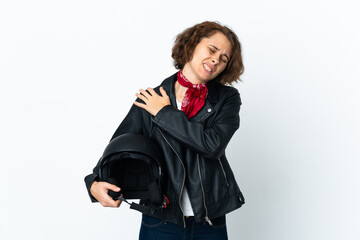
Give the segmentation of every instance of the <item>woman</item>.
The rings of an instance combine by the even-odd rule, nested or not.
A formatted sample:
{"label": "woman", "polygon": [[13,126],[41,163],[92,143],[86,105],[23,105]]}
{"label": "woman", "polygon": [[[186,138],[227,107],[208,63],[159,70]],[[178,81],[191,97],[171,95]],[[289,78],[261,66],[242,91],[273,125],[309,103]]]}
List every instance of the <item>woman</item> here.
{"label": "woman", "polygon": [[[241,102],[239,94],[235,88],[226,85],[238,80],[244,69],[241,56],[241,48],[237,36],[230,29],[215,22],[204,22],[187,29],[177,36],[172,52],[175,67],[181,71],[166,79],[156,89],[148,88],[136,93],[137,99],[127,115],[114,134],[112,139],[124,133],[139,133],[149,137],[158,143],[164,154],[168,179],[166,190],[166,194],[170,202],[167,208],[148,215],[143,214],[142,223],[140,233],[140,239],[184,239],[184,235],[191,239],[227,239],[225,214],[237,209],[243,204],[244,200],[225,155],[225,149],[231,138],[239,126],[239,113]],[[98,182],[96,173],[99,166],[95,166],[93,174],[88,175],[85,180],[92,201],[99,201],[104,207],[117,207],[121,204],[120,200],[115,201],[107,195],[108,190],[119,191],[121,186],[117,186],[104,182]]]}

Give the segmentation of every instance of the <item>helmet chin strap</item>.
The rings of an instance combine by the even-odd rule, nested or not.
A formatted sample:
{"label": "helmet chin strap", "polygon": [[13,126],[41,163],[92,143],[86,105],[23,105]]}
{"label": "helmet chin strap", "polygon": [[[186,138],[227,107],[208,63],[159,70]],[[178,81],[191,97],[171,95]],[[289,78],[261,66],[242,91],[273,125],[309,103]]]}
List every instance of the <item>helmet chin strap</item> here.
{"label": "helmet chin strap", "polygon": [[169,201],[167,197],[165,196],[163,196],[163,202],[161,206],[157,209],[151,208],[147,206],[133,202],[128,202],[122,195],[120,196],[112,199],[116,200],[120,200],[130,205],[130,209],[133,209],[141,212],[146,214],[147,213],[154,213],[158,210],[160,210],[164,208],[166,208],[169,203]]}

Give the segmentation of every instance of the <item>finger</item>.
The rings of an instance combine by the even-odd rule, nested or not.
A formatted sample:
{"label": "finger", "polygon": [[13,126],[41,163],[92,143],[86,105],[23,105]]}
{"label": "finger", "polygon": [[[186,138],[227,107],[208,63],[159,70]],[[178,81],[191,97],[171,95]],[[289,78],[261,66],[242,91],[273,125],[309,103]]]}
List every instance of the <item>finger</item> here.
{"label": "finger", "polygon": [[[118,199],[120,200],[116,200],[115,203],[118,208],[122,202],[122,200]],[[121,194],[120,197],[123,197],[123,194]]]}
{"label": "finger", "polygon": [[99,201],[100,202],[102,206],[107,207],[115,205],[115,201],[112,199],[110,195],[108,195],[107,190],[106,192],[102,192],[100,196]]}
{"label": "finger", "polygon": [[144,101],[146,103],[148,99],[149,98],[147,98],[143,95],[139,93],[134,94],[140,99]]}
{"label": "finger", "polygon": [[118,192],[122,189],[117,186],[106,182],[106,184],[104,185],[106,189],[111,190],[117,192]]}
{"label": "finger", "polygon": [[160,87],[160,91],[162,96],[164,97],[168,97],[167,93],[166,92],[163,88],[164,87]]}
{"label": "finger", "polygon": [[134,105],[135,105],[146,110],[147,109],[147,105],[142,103],[140,103],[136,101],[135,100]]}
{"label": "finger", "polygon": [[107,197],[104,197],[103,202],[101,204],[105,207],[118,207],[118,203],[114,200],[108,195]]}
{"label": "finger", "polygon": [[107,192],[105,195],[104,193],[102,200],[103,200],[102,203],[103,201],[103,206],[110,207],[116,207],[118,205],[117,202],[118,200],[115,201]]}
{"label": "finger", "polygon": [[119,207],[122,202],[121,200],[117,200],[116,202],[115,200],[115,206],[118,207]]}
{"label": "finger", "polygon": [[157,96],[155,95],[159,96],[158,95],[153,89],[149,87],[148,89],[147,87],[147,91],[153,96]]}
{"label": "finger", "polygon": [[151,95],[146,91],[142,89],[140,89],[139,92],[147,98],[151,97]]}

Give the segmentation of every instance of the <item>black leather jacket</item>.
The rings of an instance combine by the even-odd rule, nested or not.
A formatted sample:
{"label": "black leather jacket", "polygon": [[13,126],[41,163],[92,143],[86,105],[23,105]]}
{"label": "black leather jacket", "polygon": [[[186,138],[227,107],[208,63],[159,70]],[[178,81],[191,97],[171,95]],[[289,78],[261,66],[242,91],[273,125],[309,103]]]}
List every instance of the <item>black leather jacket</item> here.
{"label": "black leather jacket", "polygon": [[[179,225],[184,226],[185,222],[181,207],[181,195],[186,185],[194,215],[197,222],[207,222],[211,225],[211,219],[221,216],[238,208],[245,202],[225,155],[225,149],[232,136],[239,126],[239,113],[241,102],[239,94],[236,88],[220,85],[214,80],[208,83],[208,95],[204,106],[190,121],[183,112],[177,109],[174,91],[174,84],[176,80],[176,73],[165,80],[154,90],[158,93],[161,85],[170,97],[171,105],[166,106],[154,117],[145,110],[134,105],[113,135],[112,139],[126,132],[143,134],[157,141],[165,156],[167,177],[166,194],[170,202],[167,208],[152,214],[154,216]],[[97,165],[92,173],[84,178],[91,200],[96,201],[91,195],[89,190],[92,183],[97,177]]]}

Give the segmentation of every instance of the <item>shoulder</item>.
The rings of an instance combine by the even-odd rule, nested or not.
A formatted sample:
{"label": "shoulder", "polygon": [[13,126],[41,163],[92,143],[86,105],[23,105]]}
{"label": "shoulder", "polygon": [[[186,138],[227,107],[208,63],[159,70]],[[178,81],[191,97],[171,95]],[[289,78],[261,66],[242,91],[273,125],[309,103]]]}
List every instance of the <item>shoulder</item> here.
{"label": "shoulder", "polygon": [[161,84],[154,88],[157,91],[159,91],[159,88],[162,87],[168,92],[169,91],[172,89],[173,85],[177,78],[175,77],[177,76],[177,72],[172,75],[164,79],[161,83]]}
{"label": "shoulder", "polygon": [[208,96],[209,100],[213,102],[226,101],[230,100],[239,102],[240,105],[241,104],[241,100],[240,95],[238,89],[232,86],[223,85],[215,81],[213,82],[209,82],[208,85]]}

